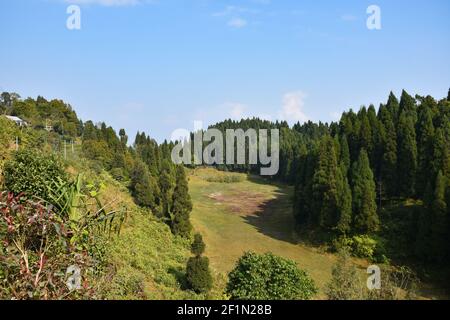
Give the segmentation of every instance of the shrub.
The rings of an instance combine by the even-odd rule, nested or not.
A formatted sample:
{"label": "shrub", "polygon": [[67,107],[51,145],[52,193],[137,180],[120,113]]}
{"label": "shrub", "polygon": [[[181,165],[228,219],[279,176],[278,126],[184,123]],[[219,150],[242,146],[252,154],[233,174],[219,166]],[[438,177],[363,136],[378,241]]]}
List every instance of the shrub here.
{"label": "shrub", "polygon": [[205,244],[203,241],[202,235],[198,233],[194,235],[194,240],[191,247],[191,252],[196,256],[200,256],[204,253],[205,249]]}
{"label": "shrub", "polygon": [[16,153],[14,158],[6,162],[4,170],[5,185],[7,189],[17,195],[23,193],[30,197],[36,197],[45,200],[49,200],[49,195],[50,189],[54,181],[59,180],[64,181],[68,181],[67,175],[61,162],[54,155],[45,155],[36,151],[24,150]]}
{"label": "shrub", "polygon": [[40,204],[24,199],[20,196],[15,196],[11,193],[2,193],[0,199],[0,299],[54,299],[84,297],[89,297],[92,293],[87,283],[79,290],[71,292],[66,284],[67,279],[66,271],[69,266],[75,265],[83,270],[82,278],[86,281],[87,271],[91,270],[92,260],[84,250],[79,250],[77,246],[73,246],[71,238],[75,232],[72,228],[70,223],[61,219],[52,211]]}
{"label": "shrub", "polygon": [[339,258],[337,263],[333,267],[331,280],[328,284],[325,291],[329,300],[359,300],[363,299],[363,287],[361,281],[358,276],[356,267],[351,262],[349,252],[343,248],[339,253]]}
{"label": "shrub", "polygon": [[362,235],[360,236],[354,236],[352,239],[352,250],[354,255],[361,258],[373,259],[374,254],[377,246],[377,241],[366,235]]}
{"label": "shrub", "polygon": [[298,268],[295,262],[274,255],[270,253],[259,255],[253,252],[249,252],[244,254],[239,260],[234,270],[230,272],[226,292],[232,299],[239,300],[288,300],[301,299],[306,300],[310,299],[317,293],[317,289],[313,281],[306,272]]}
{"label": "shrub", "polygon": [[209,268],[209,259],[206,257],[196,256],[190,258],[187,263],[186,273],[187,279],[189,285],[195,292],[199,293],[203,293],[207,292],[212,288],[212,284],[213,280]]}

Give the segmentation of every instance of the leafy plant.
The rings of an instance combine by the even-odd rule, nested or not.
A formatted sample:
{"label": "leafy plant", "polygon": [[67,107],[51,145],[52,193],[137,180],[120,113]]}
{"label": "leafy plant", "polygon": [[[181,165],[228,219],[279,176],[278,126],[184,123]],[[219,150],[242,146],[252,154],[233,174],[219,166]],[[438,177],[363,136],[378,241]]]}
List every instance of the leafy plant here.
{"label": "leafy plant", "polygon": [[261,255],[251,252],[247,252],[239,260],[235,268],[229,275],[229,281],[225,292],[230,295],[232,299],[241,300],[247,299],[252,300],[292,300],[296,299],[305,300],[311,299],[317,292],[317,288],[312,280],[306,272],[298,268],[295,262],[268,253]]}
{"label": "leafy plant", "polygon": [[13,158],[5,163],[4,173],[5,183],[7,190],[12,192],[16,195],[24,193],[29,197],[36,197],[45,200],[49,200],[50,186],[56,181],[68,182],[68,177],[61,162],[53,155],[45,155],[37,151],[26,149],[17,152]]}

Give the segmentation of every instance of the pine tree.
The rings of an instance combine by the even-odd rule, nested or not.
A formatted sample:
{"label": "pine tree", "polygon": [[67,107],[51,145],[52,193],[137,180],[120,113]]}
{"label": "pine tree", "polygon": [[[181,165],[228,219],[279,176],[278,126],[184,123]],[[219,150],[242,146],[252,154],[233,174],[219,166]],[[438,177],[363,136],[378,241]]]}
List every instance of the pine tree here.
{"label": "pine tree", "polygon": [[191,251],[194,255],[194,257],[189,258],[186,268],[186,277],[189,285],[191,289],[198,293],[205,293],[209,291],[212,287],[213,280],[211,274],[209,267],[209,259],[206,257],[201,257],[205,249],[205,244],[203,241],[201,234],[196,234],[193,242],[191,246]]}
{"label": "pine tree", "polygon": [[316,170],[313,179],[313,192],[314,210],[318,217],[319,224],[322,228],[331,229],[336,226],[338,218],[338,203],[339,199],[338,195],[337,184],[338,167],[336,157],[333,139],[329,136],[324,136],[321,142],[319,153],[317,169]]}
{"label": "pine tree", "polygon": [[351,229],[352,217],[352,195],[350,186],[346,175],[346,171],[344,167],[341,167],[338,175],[339,187],[338,192],[339,190],[338,208],[339,206],[339,220],[337,225],[337,229],[340,233],[344,234],[349,233]]}
{"label": "pine tree", "polygon": [[349,147],[346,135],[342,135],[340,138],[340,148],[341,146],[340,155],[340,159],[339,157],[341,167],[344,169],[343,173],[345,177],[346,177],[350,168],[350,164],[351,164]]}
{"label": "pine tree", "polygon": [[403,89],[402,93],[399,106],[399,115],[401,116],[402,113],[404,113],[408,116],[412,118],[413,123],[414,125],[417,121],[416,100],[411,96],[404,90]]}
{"label": "pine tree", "polygon": [[390,94],[386,105],[387,111],[389,111],[391,115],[393,121],[395,125],[398,123],[399,115],[399,111],[400,107],[399,106],[399,102],[397,98],[392,91]]}
{"label": "pine tree", "polygon": [[398,160],[397,164],[398,180],[398,189],[401,196],[408,197],[414,196],[415,191],[415,182],[417,170],[417,154],[416,137],[413,119],[404,111],[400,116],[398,128],[398,137],[397,141],[398,149]]}
{"label": "pine tree", "polygon": [[202,235],[200,233],[196,233],[194,237],[194,240],[191,246],[191,252],[196,256],[200,256],[204,253],[206,245],[204,243]]}
{"label": "pine tree", "polygon": [[397,172],[397,136],[392,116],[387,107],[382,105],[380,108],[378,116],[381,124],[381,150],[380,177],[388,196],[392,196],[396,194],[397,180],[396,176]]}
{"label": "pine tree", "polygon": [[189,219],[190,217],[190,213],[192,210],[192,204],[190,196],[188,190],[188,183],[185,174],[183,166],[178,166],[176,170],[176,185],[173,194],[171,213],[171,227],[172,231],[175,235],[179,235],[185,237],[189,237],[192,227]]}
{"label": "pine tree", "polygon": [[366,108],[364,107],[363,107],[358,114],[359,124],[360,122],[359,133],[359,149],[360,149],[364,148],[367,152],[369,156],[369,160],[370,159],[374,148],[372,136],[372,129],[369,120]]}
{"label": "pine tree", "polygon": [[172,205],[172,197],[175,183],[172,171],[172,167],[169,160],[165,159],[162,164],[161,172],[159,176],[159,187],[161,192],[162,216],[166,218],[166,219],[170,219],[170,212]]}
{"label": "pine tree", "polygon": [[379,122],[374,105],[370,105],[368,109],[367,115],[372,134],[371,138],[372,150],[371,155],[369,152],[369,158],[374,172],[379,173],[379,162],[381,151],[380,123]]}
{"label": "pine tree", "polygon": [[431,163],[433,152],[433,145],[434,129],[431,112],[429,107],[422,105],[419,109],[419,117],[417,125],[417,135],[418,157],[418,171],[416,189],[417,194],[420,196],[424,193],[431,170]]}
{"label": "pine tree", "polygon": [[353,198],[354,226],[358,232],[367,233],[371,233],[377,231],[379,228],[379,219],[377,214],[376,197],[376,191],[374,179],[372,171],[370,167],[368,156],[366,151],[362,148],[358,161],[354,164],[352,172]]}
{"label": "pine tree", "polygon": [[133,168],[131,176],[131,187],[133,195],[137,204],[143,206],[148,207],[155,210],[157,206],[157,200],[159,193],[159,189],[155,179],[150,175],[146,166],[141,160],[137,160]]}

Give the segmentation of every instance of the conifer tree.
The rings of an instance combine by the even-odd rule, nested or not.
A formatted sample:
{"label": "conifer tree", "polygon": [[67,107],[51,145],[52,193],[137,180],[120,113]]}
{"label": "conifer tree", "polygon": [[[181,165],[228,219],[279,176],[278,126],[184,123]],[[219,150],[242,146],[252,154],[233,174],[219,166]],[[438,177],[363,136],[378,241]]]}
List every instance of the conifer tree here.
{"label": "conifer tree", "polygon": [[205,244],[202,236],[200,233],[196,233],[194,236],[194,240],[191,246],[191,252],[196,256],[200,256],[204,253],[206,245]]}
{"label": "conifer tree", "polygon": [[391,114],[392,119],[395,125],[398,123],[399,115],[399,111],[400,107],[399,106],[399,102],[397,98],[392,91],[390,94],[386,105],[387,111],[389,111]]}
{"label": "conifer tree", "polygon": [[335,227],[337,223],[338,215],[338,203],[339,199],[338,195],[337,184],[338,167],[333,139],[329,136],[324,136],[321,141],[318,159],[318,164],[313,179],[313,191],[314,211],[318,216],[319,225],[323,228],[328,229]]}
{"label": "conifer tree", "polygon": [[170,212],[172,205],[172,197],[175,184],[174,178],[173,176],[171,163],[167,159],[163,160],[161,171],[159,177],[159,186],[161,193],[162,211],[161,213],[164,218],[170,219]]}
{"label": "conifer tree", "polygon": [[192,227],[190,220],[190,213],[192,210],[192,204],[188,189],[188,184],[183,166],[177,166],[176,171],[176,185],[173,193],[171,213],[171,227],[172,231],[175,235],[179,235],[183,237],[189,237]]}
{"label": "conifer tree", "polygon": [[431,163],[433,152],[433,145],[434,129],[431,112],[429,106],[420,106],[418,116],[419,117],[417,125],[417,135],[418,157],[418,173],[417,178],[416,191],[419,196],[423,195],[432,169],[431,167]]}
{"label": "conifer tree", "polygon": [[404,90],[403,89],[402,93],[399,106],[399,117],[403,113],[412,118],[413,123],[414,125],[417,121],[416,100],[411,96]]}
{"label": "conifer tree", "polygon": [[397,164],[398,180],[398,189],[401,195],[405,197],[410,197],[414,195],[415,191],[415,182],[417,170],[417,154],[416,137],[413,119],[406,111],[401,113],[399,121],[397,142],[398,148],[398,160]]}
{"label": "conifer tree", "polygon": [[367,152],[362,148],[358,161],[354,164],[352,172],[353,198],[354,228],[355,226],[356,231],[364,233],[371,233],[377,231],[379,228],[379,219],[377,214],[376,197],[375,184],[372,169],[371,171]]}
{"label": "conifer tree", "polygon": [[387,107],[382,105],[380,108],[378,116],[380,120],[381,132],[382,130],[381,139],[381,153],[382,153],[380,161],[380,178],[382,185],[386,191],[387,196],[391,196],[396,194],[397,154],[397,136],[392,116]]}
{"label": "conifer tree", "polygon": [[191,289],[198,293],[205,293],[209,291],[212,287],[213,281],[209,267],[209,259],[206,257],[201,257],[205,249],[205,245],[202,238],[201,234],[196,234],[193,242],[191,247],[191,251],[194,255],[194,257],[189,258],[186,268],[186,277],[189,285]]}
{"label": "conifer tree", "polygon": [[145,164],[141,160],[136,160],[131,176],[131,187],[133,195],[137,204],[143,206],[148,207],[154,210],[157,208],[158,199],[159,193],[159,189],[156,180],[150,175],[148,170]]}
{"label": "conifer tree", "polygon": [[337,229],[340,233],[344,234],[349,233],[351,229],[352,217],[352,195],[350,186],[348,182],[348,179],[346,175],[346,171],[344,167],[341,167],[338,175],[339,187],[338,192],[339,190],[339,200],[338,204],[339,210],[339,220],[337,225]]}
{"label": "conifer tree", "polygon": [[345,177],[347,177],[351,162],[350,158],[350,154],[349,147],[346,135],[342,135],[340,138],[340,159],[339,157],[341,167],[344,169],[343,173]]}

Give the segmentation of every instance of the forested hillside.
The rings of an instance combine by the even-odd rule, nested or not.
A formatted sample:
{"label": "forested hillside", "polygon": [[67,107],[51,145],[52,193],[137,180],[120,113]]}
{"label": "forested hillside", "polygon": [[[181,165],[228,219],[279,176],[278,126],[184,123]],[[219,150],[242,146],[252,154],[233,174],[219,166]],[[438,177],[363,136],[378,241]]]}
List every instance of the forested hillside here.
{"label": "forested hillside", "polygon": [[[204,256],[205,244],[199,234],[195,236],[190,217],[193,206],[188,188],[189,170],[170,161],[173,142],[158,143],[144,132],[139,132],[131,144],[124,129],[117,132],[106,124],[80,120],[70,105],[60,100],[49,101],[42,97],[22,99],[17,94],[3,92],[0,99],[0,281],[0,298],[32,299],[125,298],[141,299],[158,298],[254,298],[261,297],[279,299],[308,299],[318,292],[315,284],[303,270],[297,270],[294,263],[275,256],[247,254],[238,260],[224,294],[222,276],[209,269],[209,259]],[[285,122],[270,122],[254,118],[238,121],[227,120],[212,126],[224,132],[228,129],[280,129],[280,169],[277,175],[266,179],[267,183],[281,183],[294,190],[292,200],[283,200],[283,208],[274,209],[292,212],[296,222],[295,237],[304,245],[320,247],[332,252],[346,252],[370,262],[401,267],[406,265],[424,281],[438,282],[441,287],[450,284],[450,96],[439,101],[431,97],[413,96],[404,91],[399,99],[391,92],[386,104],[344,112],[339,122],[297,124],[291,127]],[[260,263],[276,270],[281,267],[287,272],[273,288],[261,288],[256,297],[251,295],[252,284],[238,272],[249,272],[258,280]],[[82,290],[72,291],[67,285],[67,267],[81,266],[83,282],[78,284]],[[259,165],[218,165],[217,169],[248,174],[259,174]],[[241,183],[244,175],[225,174],[208,177],[210,183]],[[21,127],[2,115],[18,116],[28,124]],[[286,252],[295,256],[296,243],[292,243]],[[196,190],[196,201],[201,201],[204,190]],[[286,283],[307,288],[306,293]],[[276,235],[280,239],[291,239],[291,235]],[[220,199],[220,195],[209,195],[214,200]],[[287,292],[279,293],[278,288],[287,288]],[[285,218],[272,221],[290,221]],[[254,183],[264,183],[263,178]]]}
{"label": "forested hillside", "polygon": [[[174,165],[170,159],[171,143],[158,144],[144,133],[139,133],[133,145],[129,146],[126,131],[120,130],[118,134],[104,123],[82,122],[70,105],[58,100],[48,101],[42,97],[22,99],[16,94],[3,92],[0,101],[0,195],[1,218],[0,223],[1,254],[0,265],[0,298],[37,298],[41,299],[114,297],[143,298],[157,297],[145,288],[150,285],[160,287],[160,296],[165,296],[164,289],[172,290],[171,296],[175,296],[180,287],[174,274],[167,273],[169,266],[175,272],[183,272],[192,231],[189,215],[192,208],[183,167]],[[72,293],[66,285],[66,269],[71,265],[80,266],[83,278],[83,290]],[[20,127],[2,115],[14,115],[26,121],[28,125]],[[123,245],[137,256],[115,258],[117,250],[123,250]],[[133,258],[142,257],[147,263],[143,269],[133,266]],[[49,208],[45,217],[35,215]],[[144,251],[151,247],[156,257]],[[170,247],[165,259],[162,252]],[[158,279],[164,279],[165,285],[158,284]],[[146,244],[135,243],[138,238]],[[107,293],[104,285],[111,289]],[[151,230],[159,235],[150,234]]]}
{"label": "forested hillside", "polygon": [[[254,118],[240,121],[227,120],[212,126],[221,130],[241,128],[245,130],[251,128],[280,129],[280,170],[275,179],[295,185],[293,212],[300,232],[314,242],[327,243],[336,250],[346,246],[356,255],[384,262],[392,260],[401,263],[410,262],[424,275],[438,264],[448,275],[450,267],[450,93],[446,99],[437,100],[430,96],[412,96],[403,90],[400,100],[391,92],[388,101],[377,109],[373,105],[362,107],[356,112],[352,110],[343,113],[339,122],[327,123],[298,123],[290,128],[286,122],[270,122]],[[247,165],[220,165],[219,168],[226,170],[259,173],[259,166]]]}

